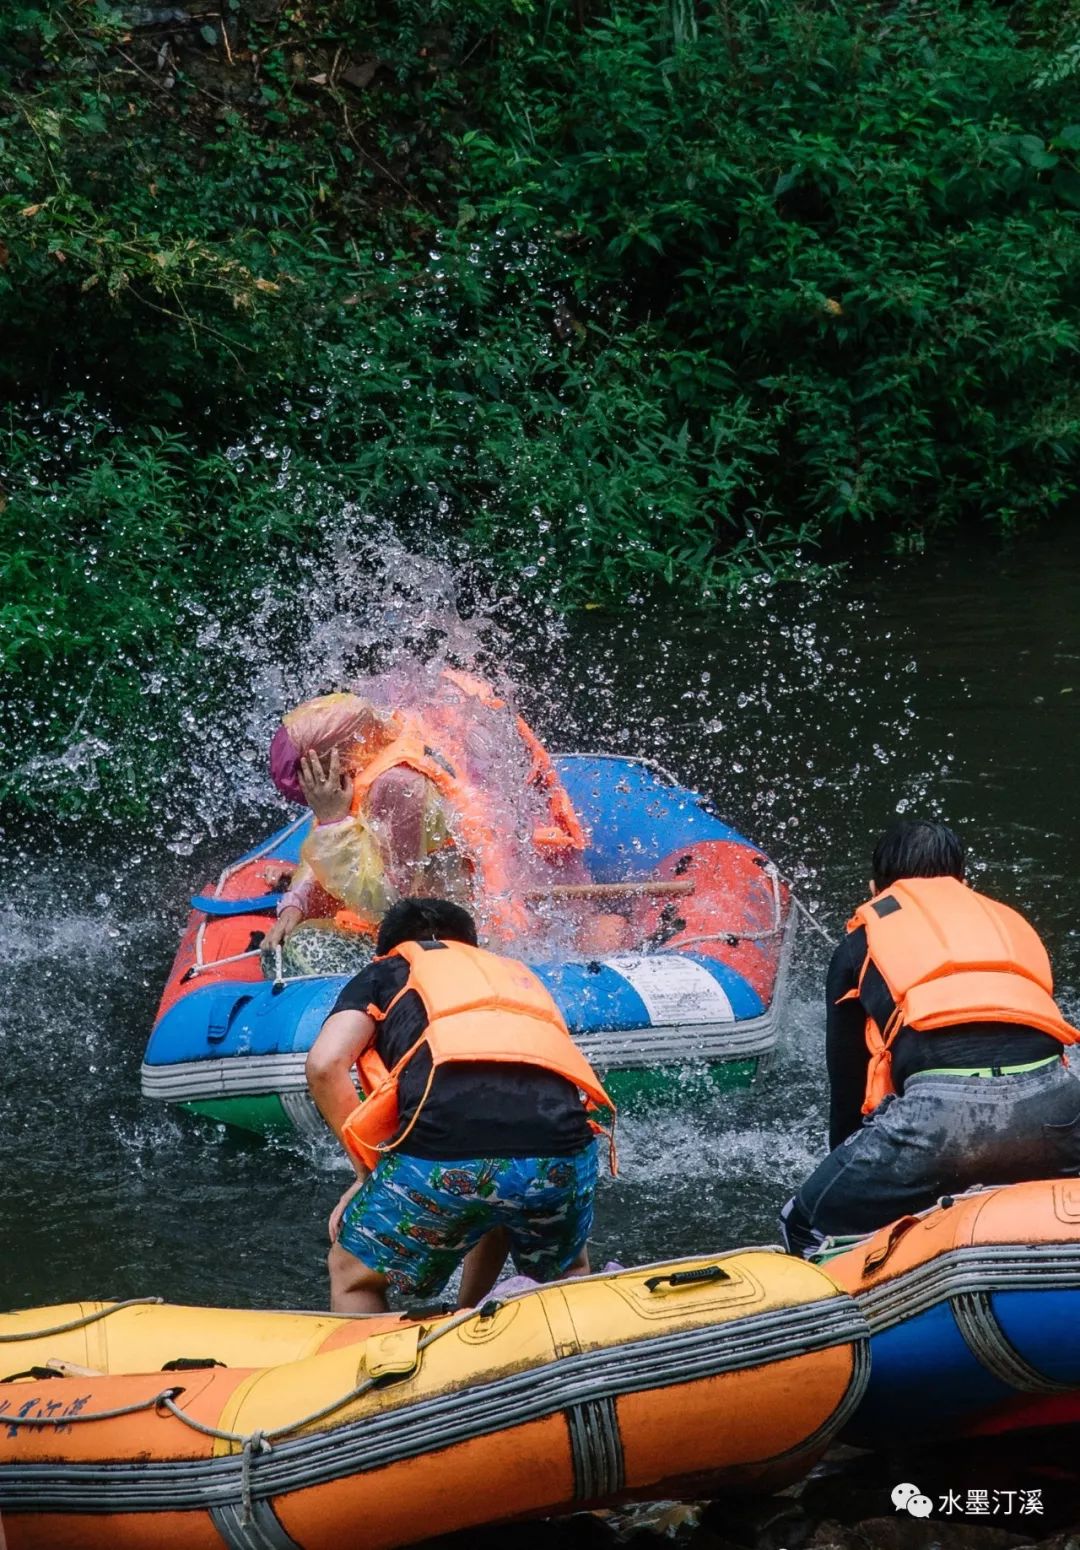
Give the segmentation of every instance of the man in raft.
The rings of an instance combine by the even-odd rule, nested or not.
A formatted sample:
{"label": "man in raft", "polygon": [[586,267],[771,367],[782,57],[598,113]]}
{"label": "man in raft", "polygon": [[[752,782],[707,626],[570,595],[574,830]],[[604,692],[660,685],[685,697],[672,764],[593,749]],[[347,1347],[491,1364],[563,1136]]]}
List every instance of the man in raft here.
{"label": "man in raft", "polygon": [[[379,925],[375,959],[345,986],[309,1053],[305,1072],[313,1098],[355,1165],[357,1177],[330,1217],[331,1309],[342,1314],[385,1312],[387,1289],[424,1299],[436,1298],[465,1257],[459,1305],[474,1306],[489,1292],[509,1251],[519,1272],[541,1282],[589,1272],[587,1249],[597,1172],[594,1111],[613,1108],[542,983],[523,963],[478,948],[475,923],[465,908],[444,899],[410,898],[393,905]],[[367,1096],[358,1107],[352,1068]]]}
{"label": "man in raft", "polygon": [[810,1255],[828,1236],[868,1234],[905,1214],[929,1208],[945,1193],[1080,1171],[1080,1081],[1063,1055],[1080,1037],[1055,1004],[1049,958],[1035,930],[1015,911],[964,884],[964,849],[954,832],[941,823],[900,822],[880,838],[873,854],[871,898],[855,912],[828,970],[826,1055],[830,1084],[830,1153],[780,1213],[789,1252]]}
{"label": "man in raft", "polygon": [[486,931],[505,941],[520,935],[529,923],[514,898],[531,883],[582,880],[583,831],[546,751],[527,724],[478,677],[443,668],[432,691],[411,708],[385,712],[356,694],[331,694],[306,702],[288,715],[271,745],[271,774],[280,792],[311,807],[316,821],[302,848],[301,862],[264,944],[271,948],[286,941],[306,918],[332,922],[340,931],[374,935],[380,915],[401,896],[441,894],[482,909]]}

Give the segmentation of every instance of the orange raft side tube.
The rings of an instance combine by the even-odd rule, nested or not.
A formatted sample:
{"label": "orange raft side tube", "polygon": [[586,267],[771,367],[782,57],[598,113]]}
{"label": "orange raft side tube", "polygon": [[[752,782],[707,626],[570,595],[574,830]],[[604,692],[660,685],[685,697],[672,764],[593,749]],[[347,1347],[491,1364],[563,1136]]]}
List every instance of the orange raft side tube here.
{"label": "orange raft side tube", "polygon": [[[440,1532],[634,1497],[781,1485],[809,1469],[858,1402],[866,1380],[866,1328],[853,1301],[812,1265],[767,1251],[747,1251],[559,1283],[483,1310],[432,1320],[348,1320],[319,1315],[99,1304],[27,1311],[0,1319],[0,1343],[22,1375],[0,1383],[0,1500],[10,1550],[131,1550],[153,1544],[181,1550],[261,1545],[337,1550],[363,1525],[364,1550],[388,1550]],[[43,1378],[47,1362],[83,1367],[85,1374]],[[226,1364],[161,1368],[183,1357]]]}
{"label": "orange raft side tube", "polygon": [[791,907],[790,892],[763,853],[740,841],[710,840],[679,848],[664,859],[656,871],[657,880],[690,883],[694,892],[667,904],[646,899],[633,911],[637,937],[643,941],[656,934],[666,952],[688,951],[696,956],[717,959],[741,975],[768,1008],[776,993]]}
{"label": "orange raft side tube", "polygon": [[891,1284],[955,1252],[984,1247],[1044,1247],[1080,1242],[1080,1179],[1026,1181],[948,1198],[948,1204],[923,1214],[906,1216],[827,1261],[827,1273],[845,1290],[863,1299],[871,1294],[879,1298]]}
{"label": "orange raft side tube", "polygon": [[[264,978],[257,951],[256,933],[264,935],[276,919],[272,910],[233,915],[211,916],[196,908],[189,913],[187,924],[156,1013],[155,1024],[185,994],[215,982],[260,981]],[[226,902],[269,894],[286,884],[295,869],[295,864],[264,857],[244,863],[226,877],[220,888],[220,898]],[[199,958],[206,968],[195,968]]]}

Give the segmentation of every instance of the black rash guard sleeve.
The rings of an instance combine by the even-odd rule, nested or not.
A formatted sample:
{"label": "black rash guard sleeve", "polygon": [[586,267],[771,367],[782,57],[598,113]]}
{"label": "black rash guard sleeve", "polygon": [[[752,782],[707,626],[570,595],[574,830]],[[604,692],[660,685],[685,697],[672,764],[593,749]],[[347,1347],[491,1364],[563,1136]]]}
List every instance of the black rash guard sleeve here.
{"label": "black rash guard sleeve", "polygon": [[865,1039],[866,1013],[858,999],[842,1000],[843,995],[857,988],[861,969],[866,953],[866,931],[861,927],[843,938],[835,950],[829,966],[826,982],[826,1061],[830,1087],[829,1142],[833,1149],[860,1127],[870,1054]]}

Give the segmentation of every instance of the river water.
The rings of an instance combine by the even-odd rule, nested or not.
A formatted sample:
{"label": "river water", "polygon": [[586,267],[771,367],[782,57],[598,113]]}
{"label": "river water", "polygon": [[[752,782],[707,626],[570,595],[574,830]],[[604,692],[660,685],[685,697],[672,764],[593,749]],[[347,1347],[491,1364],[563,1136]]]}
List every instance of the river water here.
{"label": "river water", "polygon": [[[732,606],[705,610],[640,603],[618,617],[589,612],[565,625],[502,601],[497,636],[521,686],[521,704],[553,748],[637,752],[657,757],[780,861],[830,933],[863,897],[873,837],[898,813],[943,816],[963,832],[979,885],[1029,912],[1048,940],[1065,1009],[1080,1012],[1080,944],[1070,882],[1080,871],[1072,760],[1080,698],[1080,542],[1056,536],[1011,551],[906,560],[793,588],[751,584]],[[265,661],[238,703],[191,752],[203,798],[139,834],[120,829],[42,839],[31,854],[10,857],[0,908],[0,1043],[5,1065],[0,1117],[6,1163],[0,1209],[0,1306],[151,1294],[208,1304],[323,1306],[326,1217],[348,1177],[332,1145],[256,1141],[145,1103],[138,1092],[141,1053],[185,915],[185,895],[283,817],[263,775],[259,743],[287,698],[329,684],[334,641],[358,616],[336,609],[313,632],[308,675]],[[627,1121],[621,1134],[621,1178],[602,1187],[597,1216],[594,1263],[639,1261],[775,1240],[775,1210],[826,1147],[820,991],[828,946],[804,931],[777,1065],[755,1089],[719,1101]],[[214,627],[205,629],[206,652],[228,652],[237,642]],[[186,790],[190,769],[162,781]]]}

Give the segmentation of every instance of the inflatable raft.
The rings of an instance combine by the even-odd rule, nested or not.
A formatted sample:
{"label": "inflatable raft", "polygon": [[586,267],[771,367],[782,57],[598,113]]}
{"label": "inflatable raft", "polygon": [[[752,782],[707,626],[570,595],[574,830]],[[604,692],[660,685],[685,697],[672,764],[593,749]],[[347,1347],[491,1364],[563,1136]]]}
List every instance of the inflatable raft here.
{"label": "inflatable raft", "polygon": [[[632,923],[641,951],[586,958],[567,956],[529,962],[554,996],[572,1033],[617,1102],[683,1088],[687,1079],[701,1072],[721,1086],[747,1084],[775,1050],[794,921],[788,893],[770,861],[746,839],[706,810],[702,798],[643,761],[605,756],[567,756],[555,760],[560,777],[589,834],[585,863],[595,884],[678,885],[656,896],[642,892],[633,904]],[[347,976],[303,976],[271,982],[264,977],[256,948],[295,866],[310,817],[304,816],[228,867],[213,885],[192,900],[192,912],[165,991],[141,1072],[144,1094],[259,1133],[291,1128],[318,1134],[325,1128],[306,1092],[304,1058]]]}
{"label": "inflatable raft", "polygon": [[866,1380],[866,1328],[855,1304],[816,1267],[767,1251],[742,1251],[561,1283],[465,1313],[423,1321],[161,1306],[152,1300],[28,1310],[0,1318],[0,1343],[12,1372],[0,1384],[0,1504],[10,1550],[213,1550],[336,1550],[361,1538],[366,1550],[382,1550],[470,1526],[644,1496],[783,1485],[806,1472],[857,1404]]}
{"label": "inflatable raft", "polygon": [[827,1262],[827,1270],[839,1286],[854,1294],[872,1333],[871,1375],[867,1390],[844,1435],[847,1442],[868,1447],[976,1432],[994,1432],[1080,1421],[1080,1179],[1070,1178],[1009,1185],[948,1198],[934,1211],[904,1218]]}

